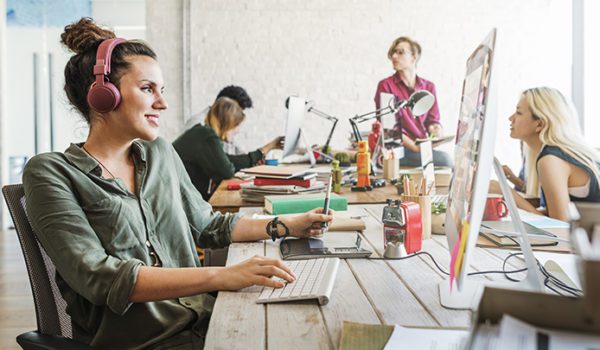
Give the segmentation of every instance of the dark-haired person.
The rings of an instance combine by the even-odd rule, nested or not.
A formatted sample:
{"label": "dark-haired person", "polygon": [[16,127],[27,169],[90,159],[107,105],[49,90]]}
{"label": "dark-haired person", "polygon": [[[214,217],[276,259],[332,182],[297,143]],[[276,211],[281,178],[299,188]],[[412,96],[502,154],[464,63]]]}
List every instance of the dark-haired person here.
{"label": "dark-haired person", "polygon": [[[206,292],[221,290],[235,290],[256,284],[279,287],[284,284],[271,278],[275,276],[291,282],[295,278],[280,260],[258,256],[228,267],[201,267],[195,248],[196,244],[206,247],[223,247],[234,241],[249,241],[269,238],[265,226],[271,228],[267,220],[213,212],[193,186],[180,159],[170,144],[157,136],[162,113],[167,107],[162,72],[152,49],[140,41],[115,40],[114,32],[99,27],[88,17],[66,27],[61,37],[64,45],[74,52],[65,68],[65,90],[70,102],[91,126],[85,143],[71,145],[64,153],[55,152],[37,155],[27,163],[23,177],[28,217],[41,243],[56,267],[56,279],[72,322],[74,339],[101,349],[184,348],[201,348],[215,299]],[[332,217],[315,211],[294,216],[283,216],[271,223],[276,227],[269,232],[273,238],[288,232],[295,236],[312,236],[320,233],[320,221],[331,221]],[[104,62],[110,62],[110,66],[95,65],[97,51]]]}
{"label": "dark-haired person", "polygon": [[[399,160],[402,165],[421,166],[420,148],[416,141],[430,136],[441,137],[443,132],[440,122],[440,115],[437,100],[435,85],[431,82],[417,75],[416,70],[417,63],[421,56],[421,47],[419,43],[408,37],[399,37],[392,42],[387,55],[391,62],[395,73],[391,76],[381,80],[378,84],[374,99],[377,110],[381,108],[380,93],[389,93],[402,100],[407,100],[414,91],[426,90],[433,94],[435,101],[431,109],[423,115],[415,118],[409,109],[400,109],[396,114],[395,130],[402,135],[402,140],[405,150],[405,157]],[[433,150],[433,160],[435,165],[444,166],[452,166],[452,161],[448,154],[437,150]]]}
{"label": "dark-haired person", "polygon": [[[215,101],[222,97],[227,97],[236,101],[243,111],[253,107],[253,101],[247,92],[243,87],[235,85],[228,85],[220,90],[215,99]],[[247,153],[235,143],[235,140],[222,140],[223,148],[228,155],[239,155]],[[210,109],[211,105],[209,105],[199,113],[192,117],[185,125],[185,130],[190,129],[198,123],[202,123],[205,117]]]}
{"label": "dark-haired person", "polygon": [[199,123],[186,131],[173,142],[173,146],[181,158],[194,185],[202,195],[204,199],[208,201],[214,190],[222,180],[232,178],[237,171],[262,163],[265,155],[273,149],[281,149],[283,144],[283,137],[279,137],[256,150],[245,154],[237,155],[226,154],[223,148],[223,143],[233,139],[245,117],[242,109],[235,100],[225,97],[219,97],[208,111],[203,125]]}

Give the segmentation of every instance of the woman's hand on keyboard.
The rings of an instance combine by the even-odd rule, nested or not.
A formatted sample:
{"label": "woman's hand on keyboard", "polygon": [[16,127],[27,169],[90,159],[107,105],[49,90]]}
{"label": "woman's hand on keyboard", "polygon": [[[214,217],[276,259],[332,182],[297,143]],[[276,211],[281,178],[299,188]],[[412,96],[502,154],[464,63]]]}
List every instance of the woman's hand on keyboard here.
{"label": "woman's hand on keyboard", "polygon": [[[220,286],[219,290],[236,290],[255,285],[260,285],[275,288],[281,288],[285,286],[285,283],[281,281],[293,282],[295,278],[294,274],[284,262],[279,259],[257,255],[240,263],[223,268],[225,273],[219,273],[216,277],[220,279],[218,286]],[[272,277],[276,277],[274,280]]]}
{"label": "woman's hand on keyboard", "polygon": [[280,219],[290,228],[290,235],[297,237],[309,237],[318,236],[323,234],[321,222],[330,223],[333,219],[332,215],[334,211],[330,208],[328,215],[323,215],[323,208],[317,208],[302,214],[300,214],[281,216]]}

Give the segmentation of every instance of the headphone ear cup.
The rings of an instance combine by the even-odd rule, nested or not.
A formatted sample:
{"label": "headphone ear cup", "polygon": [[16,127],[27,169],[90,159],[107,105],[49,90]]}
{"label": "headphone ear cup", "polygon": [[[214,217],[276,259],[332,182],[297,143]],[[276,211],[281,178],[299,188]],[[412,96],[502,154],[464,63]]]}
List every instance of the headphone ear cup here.
{"label": "headphone ear cup", "polygon": [[117,87],[113,84],[109,82],[105,82],[104,84],[100,85],[93,83],[88,92],[87,97],[87,101],[91,108],[95,111],[101,113],[106,113],[116,109],[119,104],[121,100],[121,96],[119,91]]}

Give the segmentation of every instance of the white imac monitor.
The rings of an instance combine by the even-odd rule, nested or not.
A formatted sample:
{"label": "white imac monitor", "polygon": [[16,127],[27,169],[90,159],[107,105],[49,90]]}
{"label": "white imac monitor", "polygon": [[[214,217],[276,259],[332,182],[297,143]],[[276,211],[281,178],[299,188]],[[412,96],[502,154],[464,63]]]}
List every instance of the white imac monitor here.
{"label": "white imac monitor", "polygon": [[544,290],[542,277],[535,261],[527,235],[500,164],[494,157],[494,152],[497,115],[495,102],[493,65],[497,30],[493,29],[469,57],[466,66],[466,74],[464,79],[455,146],[455,165],[448,196],[445,227],[450,255],[450,281],[443,281],[439,286],[441,304],[446,307],[457,309],[473,309],[483,290],[483,283],[468,278],[467,272],[475,249],[488,192],[491,172],[494,169],[502,189],[527,267],[527,276],[519,283],[504,283],[500,282],[486,283],[499,287],[535,290],[540,292]]}
{"label": "white imac monitor", "polygon": [[466,74],[463,82],[461,102],[454,155],[454,169],[448,196],[445,227],[451,259],[450,267],[450,282],[445,281],[445,286],[440,285],[440,297],[444,306],[444,293],[459,293],[463,287],[463,283],[466,276],[472,252],[475,248],[485,205],[493,163],[497,116],[494,107],[489,106],[491,81],[496,35],[496,29],[493,29],[469,57],[466,64]]}
{"label": "white imac monitor", "polygon": [[287,109],[288,109],[285,133],[285,139],[282,158],[293,155],[300,141],[301,135],[301,128],[304,120],[306,100],[296,96],[290,96],[288,100]]}

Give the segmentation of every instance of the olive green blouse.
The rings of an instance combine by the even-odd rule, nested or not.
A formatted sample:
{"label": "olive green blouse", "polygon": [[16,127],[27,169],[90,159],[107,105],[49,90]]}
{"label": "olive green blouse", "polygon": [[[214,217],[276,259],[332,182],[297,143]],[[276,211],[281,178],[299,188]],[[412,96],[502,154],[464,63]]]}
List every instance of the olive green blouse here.
{"label": "olive green blouse", "polygon": [[154,264],[145,242],[149,241],[160,258],[163,268],[188,267],[201,267],[194,246],[217,248],[230,244],[232,229],[238,219],[238,215],[213,212],[192,184],[180,159],[171,144],[160,138],[153,142],[135,141],[131,147],[135,166],[136,193],[130,193],[121,179],[106,179],[102,177],[100,165],[74,143],[63,153],[46,153],[33,157],[26,165],[23,177],[28,217],[42,245],[56,266],[56,281],[67,304],[67,311],[72,318],[74,338],[101,348],[141,348],[169,343],[180,334],[193,332],[200,337],[204,336],[214,301],[212,296],[205,294],[155,302],[133,303],[129,302],[140,266]]}

